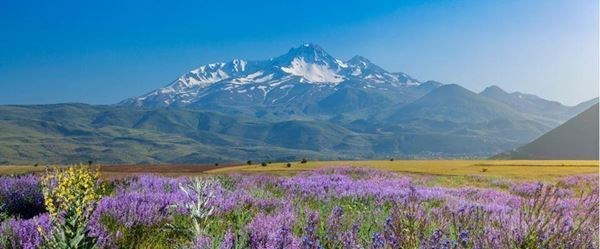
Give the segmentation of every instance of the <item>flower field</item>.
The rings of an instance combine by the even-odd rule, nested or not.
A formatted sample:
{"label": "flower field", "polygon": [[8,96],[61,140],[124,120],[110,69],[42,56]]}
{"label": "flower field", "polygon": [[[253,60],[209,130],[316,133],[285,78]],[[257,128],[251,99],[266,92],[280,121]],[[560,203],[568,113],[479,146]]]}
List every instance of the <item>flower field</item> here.
{"label": "flower field", "polygon": [[495,179],[485,181],[484,187],[445,186],[426,176],[409,176],[389,171],[355,167],[337,167],[321,168],[286,176],[263,174],[217,174],[199,178],[146,175],[102,180],[91,170],[84,167],[48,171],[45,175],[0,176],[0,247],[9,248],[311,248],[599,248],[598,174],[561,177],[551,182],[515,181]]}

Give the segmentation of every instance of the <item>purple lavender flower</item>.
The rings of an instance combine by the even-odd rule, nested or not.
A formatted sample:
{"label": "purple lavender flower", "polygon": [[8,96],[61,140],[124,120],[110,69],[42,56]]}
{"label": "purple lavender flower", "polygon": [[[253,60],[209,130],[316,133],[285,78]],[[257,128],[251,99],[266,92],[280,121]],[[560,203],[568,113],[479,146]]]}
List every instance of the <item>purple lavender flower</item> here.
{"label": "purple lavender flower", "polygon": [[51,224],[47,214],[43,214],[29,219],[11,219],[3,222],[0,226],[0,237],[6,236],[8,245],[4,245],[10,248],[33,249],[39,248],[44,241],[44,237],[49,237],[52,230]]}
{"label": "purple lavender flower", "polygon": [[235,235],[230,228],[225,234],[221,243],[219,247],[219,249],[232,249],[236,248],[236,242]]}
{"label": "purple lavender flower", "polygon": [[328,219],[328,240],[332,242],[338,241],[340,236],[341,228],[343,220],[343,216],[344,212],[342,208],[338,206],[335,206],[331,212],[331,213]]}
{"label": "purple lavender flower", "polygon": [[212,248],[213,241],[212,238],[207,236],[202,235],[200,236],[194,240],[193,247],[191,248],[196,249],[207,249]]}
{"label": "purple lavender flower", "polygon": [[341,237],[340,237],[342,245],[343,248],[354,249],[363,248],[359,240],[358,231],[359,233],[359,227],[358,223],[356,223],[352,225],[351,229],[348,230],[350,231],[343,231]]}
{"label": "purple lavender flower", "polygon": [[172,208],[174,204],[187,201],[187,196],[183,193],[179,192],[167,193],[152,193],[143,191],[141,192],[123,192],[112,197],[106,197],[100,200],[94,212],[91,216],[88,226],[91,236],[98,237],[98,241],[101,246],[107,246],[112,244],[119,236],[111,231],[102,223],[103,219],[108,218],[117,222],[126,228],[134,228],[138,226],[143,226],[150,227],[163,224],[170,220],[172,213],[179,211]]}
{"label": "purple lavender flower", "polygon": [[299,248],[299,240],[292,234],[291,229],[296,217],[290,207],[286,207],[274,214],[267,214],[259,213],[247,226],[250,237],[250,246],[253,248],[263,248],[267,249],[276,248]]}
{"label": "purple lavender flower", "polygon": [[[112,195],[104,197],[99,201],[88,225],[91,235],[97,237],[101,248],[123,247],[134,234],[128,231],[166,231],[176,233],[178,246],[190,246],[194,248],[304,248],[309,249],[332,248],[549,248],[596,248],[598,244],[599,208],[597,176],[575,176],[561,179],[557,186],[539,183],[511,183],[507,180],[497,188],[460,187],[454,188],[425,185],[428,181],[416,180],[390,172],[352,167],[328,167],[287,177],[267,175],[229,175],[227,181],[209,186],[214,196],[208,205],[216,207],[213,216],[208,221],[206,232],[197,238],[183,232],[179,233],[175,225],[186,224],[186,210],[175,207],[180,203],[188,203],[193,200],[178,188],[191,180],[185,177],[173,178],[154,176],[140,176],[117,182]],[[7,248],[35,248],[41,244],[41,237],[37,229],[38,224],[45,233],[51,231],[47,216],[42,215],[32,219],[9,218],[1,224],[0,243],[5,240]],[[25,206],[29,192],[38,193],[37,179],[32,176],[18,178],[0,177],[0,199],[14,210],[10,215],[25,217],[21,207]]]}
{"label": "purple lavender flower", "polygon": [[39,186],[39,177],[32,175],[23,175],[25,176],[5,177],[0,177],[0,211],[4,212],[9,215],[13,215],[21,218],[28,219],[46,211],[43,202],[43,195],[40,187]]}
{"label": "purple lavender flower", "polygon": [[382,234],[376,232],[376,233],[373,234],[372,239],[372,248],[382,248],[385,246],[385,242],[384,238]]}
{"label": "purple lavender flower", "polygon": [[316,229],[317,225],[319,222],[319,218],[318,213],[309,211],[307,219],[306,225],[304,228],[304,232],[301,239],[301,248],[306,249],[318,249],[322,248],[318,237],[316,234]]}
{"label": "purple lavender flower", "polygon": [[459,232],[458,238],[460,242],[463,246],[467,246],[469,243],[469,231],[467,230],[463,230]]}

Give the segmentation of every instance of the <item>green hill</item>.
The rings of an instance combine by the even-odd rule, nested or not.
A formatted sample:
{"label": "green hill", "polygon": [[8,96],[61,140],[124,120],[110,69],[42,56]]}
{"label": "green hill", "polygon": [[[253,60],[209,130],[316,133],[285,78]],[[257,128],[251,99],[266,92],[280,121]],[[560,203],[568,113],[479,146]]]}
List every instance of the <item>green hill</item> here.
{"label": "green hill", "polygon": [[121,105],[62,104],[19,106],[0,106],[0,164],[25,163],[71,163],[91,160],[102,163],[199,163],[294,160],[302,158],[321,159],[355,159],[457,157],[487,157],[522,145],[555,127],[555,122],[549,122],[516,110],[505,104],[455,85],[439,86],[439,82],[422,85],[427,89],[414,88],[423,96],[409,103],[404,103],[405,98],[399,95],[402,101],[392,101],[390,96],[375,95],[369,90],[344,90],[324,101],[321,106],[309,100],[304,107],[293,108],[295,113],[281,113],[282,109],[257,109],[241,106],[225,110],[209,107],[140,107]]}
{"label": "green hill", "polygon": [[494,158],[513,159],[561,159],[598,160],[599,146],[599,113],[599,105],[596,104],[563,124],[538,138],[530,143],[512,151],[495,156]]}

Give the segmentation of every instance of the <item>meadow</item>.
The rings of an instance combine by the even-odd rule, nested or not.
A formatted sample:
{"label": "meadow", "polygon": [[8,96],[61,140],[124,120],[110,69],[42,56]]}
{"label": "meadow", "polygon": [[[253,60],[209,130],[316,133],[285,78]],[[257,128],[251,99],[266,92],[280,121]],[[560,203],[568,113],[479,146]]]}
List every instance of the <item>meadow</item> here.
{"label": "meadow", "polygon": [[[304,171],[327,167],[352,166],[384,170],[405,174],[418,175],[445,176],[479,176],[529,180],[550,180],[563,176],[586,174],[595,174],[599,173],[600,162],[596,160],[392,160],[380,160],[362,161],[307,161],[303,164],[299,161],[293,162],[264,162],[267,166],[262,166],[260,161],[254,162],[250,165],[244,164],[228,164],[217,166],[213,164],[203,165],[180,164],[176,165],[98,165],[102,178],[134,176],[141,174],[154,174],[166,176],[200,176],[208,174],[224,174],[237,173],[246,174],[265,173],[277,175],[291,175]],[[47,166],[19,165],[0,165],[0,175],[31,173],[43,173]]]}
{"label": "meadow", "polygon": [[458,160],[436,161],[389,161],[350,161],[290,163],[272,163],[204,168],[180,165],[170,170],[166,166],[143,167],[60,167],[47,171],[41,166],[7,166],[2,168],[0,179],[0,248],[300,248],[599,248],[598,161],[472,161]]}
{"label": "meadow", "polygon": [[273,163],[263,167],[260,163],[251,165],[243,165],[213,169],[206,171],[206,173],[265,173],[287,175],[303,171],[326,167],[352,166],[391,171],[399,173],[428,175],[449,176],[472,176],[476,175],[481,176],[498,177],[516,179],[541,179],[550,180],[556,177],[580,174],[590,174],[599,172],[599,162],[592,160],[392,160],[380,160],[376,161],[321,161],[291,162],[289,167],[287,167],[287,162],[281,163]]}

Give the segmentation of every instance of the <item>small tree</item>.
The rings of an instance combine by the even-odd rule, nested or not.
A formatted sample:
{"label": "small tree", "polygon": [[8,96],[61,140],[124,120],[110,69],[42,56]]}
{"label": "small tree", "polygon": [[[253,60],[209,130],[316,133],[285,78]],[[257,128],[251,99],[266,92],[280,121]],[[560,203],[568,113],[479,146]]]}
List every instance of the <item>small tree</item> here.
{"label": "small tree", "polygon": [[286,167],[290,168],[291,167],[291,163],[288,162],[286,165]]}
{"label": "small tree", "polygon": [[394,158],[390,158],[390,161],[393,162],[394,160]]}
{"label": "small tree", "polygon": [[219,163],[215,163],[214,166],[217,167],[219,166]]}
{"label": "small tree", "polygon": [[302,165],[303,164],[307,163],[307,159],[305,158],[304,157],[301,161]]}
{"label": "small tree", "polygon": [[266,162],[262,162],[261,165],[262,166],[264,167],[268,165],[267,164]]}
{"label": "small tree", "polygon": [[248,164],[246,165],[252,165],[252,161],[250,160],[249,159],[246,163]]}
{"label": "small tree", "polygon": [[93,161],[91,160],[90,161],[89,159],[88,164],[90,167],[93,163]]}

